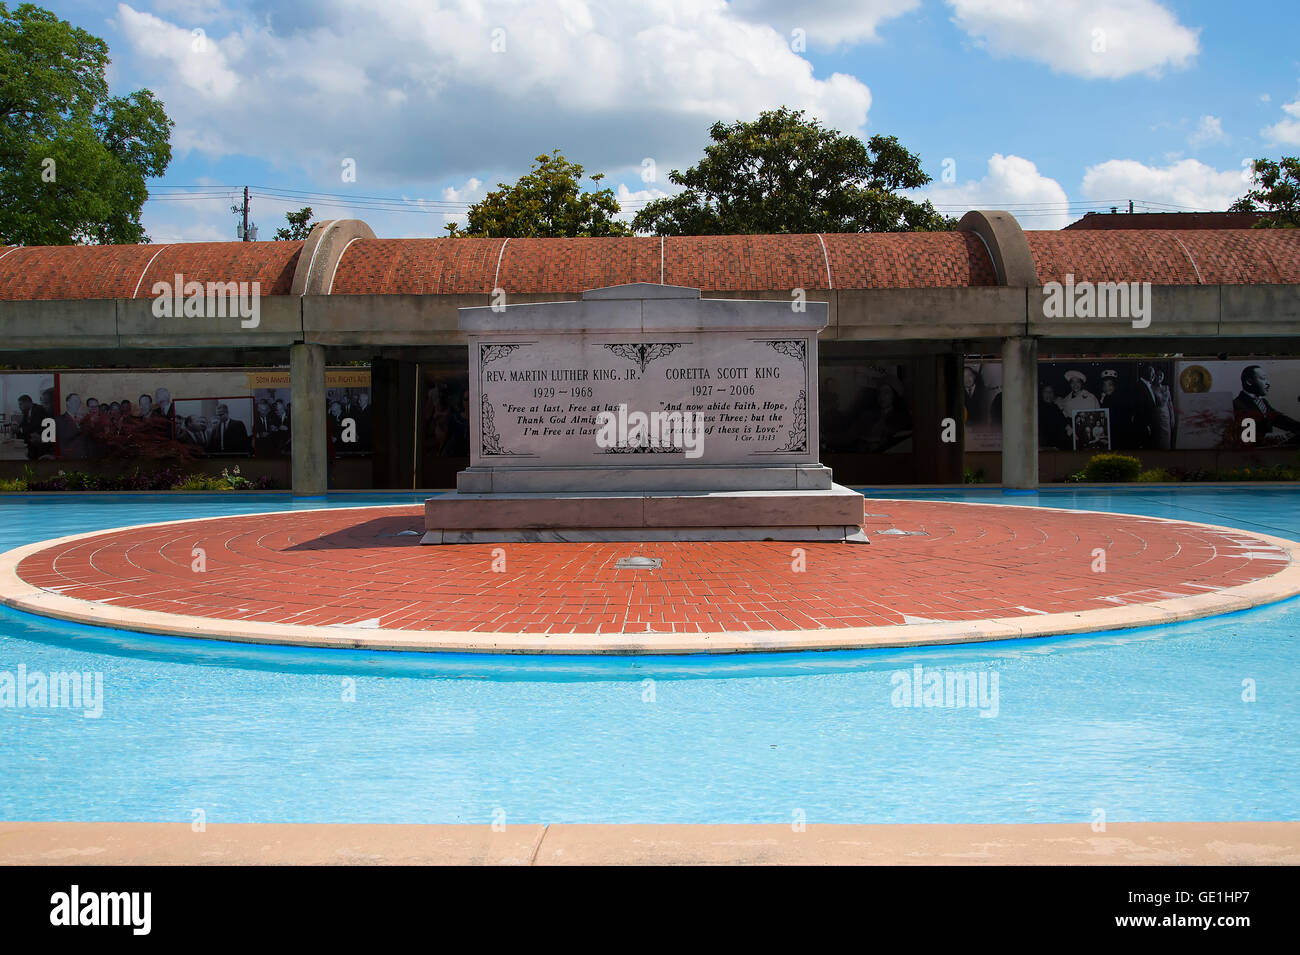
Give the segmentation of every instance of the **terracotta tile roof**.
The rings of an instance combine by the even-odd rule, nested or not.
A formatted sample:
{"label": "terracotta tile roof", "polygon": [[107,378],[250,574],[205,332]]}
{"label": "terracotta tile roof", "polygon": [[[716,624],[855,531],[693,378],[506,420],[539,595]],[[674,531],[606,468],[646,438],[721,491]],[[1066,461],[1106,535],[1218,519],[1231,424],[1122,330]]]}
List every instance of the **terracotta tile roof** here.
{"label": "terracotta tile roof", "polygon": [[[988,286],[996,281],[986,248],[973,232],[675,237],[662,241],[655,237],[552,239],[359,239],[350,244],[334,275],[334,294],[490,294],[495,284],[512,293],[574,295],[586,289],[638,281],[694,286],[708,292],[808,289],[866,289]],[[1147,281],[1157,284],[1300,284],[1300,230],[1245,230],[1026,231],[1040,281],[1063,281],[1067,272],[1080,281]],[[288,294],[303,242],[219,242],[170,245],[0,248],[0,300],[150,298],[152,283],[180,273],[189,281],[260,281],[263,294]]]}
{"label": "terracotta tile roof", "polygon": [[508,292],[577,294],[586,289],[640,281],[698,287],[706,292],[804,289],[821,290],[828,288],[827,259],[835,288],[943,287],[994,284],[994,274],[988,255],[977,237],[967,233],[824,235],[825,251],[817,235],[766,235],[670,237],[662,242],[656,237],[552,239],[512,239],[503,245],[503,239],[378,239],[353,241],[341,261],[332,286],[334,294],[488,294],[495,284]]}
{"label": "terracotta tile roof", "polygon": [[969,232],[938,233],[830,234],[824,236],[836,288],[871,289],[988,286],[996,284],[996,275],[988,251],[978,236]]}
{"label": "terracotta tile roof", "polygon": [[115,246],[78,246],[26,247],[0,250],[0,300],[151,298],[152,283],[162,280],[173,282],[175,273],[181,273],[186,281],[260,281],[261,294],[288,294],[303,242],[288,242],[228,242]]}
{"label": "terracotta tile roof", "polygon": [[1231,230],[1059,231],[1027,231],[1025,235],[1033,255],[1040,282],[1063,281],[1066,273],[1072,273],[1075,281],[1150,282],[1157,285],[1234,284],[1300,284],[1300,230],[1235,229]]}

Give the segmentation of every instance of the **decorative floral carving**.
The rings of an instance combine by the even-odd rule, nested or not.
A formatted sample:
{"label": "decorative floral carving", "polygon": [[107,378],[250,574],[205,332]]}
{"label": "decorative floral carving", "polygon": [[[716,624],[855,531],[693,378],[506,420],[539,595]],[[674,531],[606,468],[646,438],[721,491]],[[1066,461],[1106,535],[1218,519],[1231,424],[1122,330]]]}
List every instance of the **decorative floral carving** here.
{"label": "decorative floral carving", "polygon": [[643,373],[648,364],[654,360],[667,356],[680,347],[682,343],[630,343],[626,344],[606,344],[605,347],[615,354],[636,363]]}

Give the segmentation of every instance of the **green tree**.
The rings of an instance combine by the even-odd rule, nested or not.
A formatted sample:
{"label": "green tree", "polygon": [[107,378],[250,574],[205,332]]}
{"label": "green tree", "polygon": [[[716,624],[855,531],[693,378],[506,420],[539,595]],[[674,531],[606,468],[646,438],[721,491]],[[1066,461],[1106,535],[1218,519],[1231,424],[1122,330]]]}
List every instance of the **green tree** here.
{"label": "green tree", "polygon": [[[614,217],[620,209],[613,190],[605,188],[592,192],[581,192],[579,184],[584,172],[582,165],[570,162],[557,150],[536,157],[533,168],[513,185],[498,183],[498,190],[487,194],[481,201],[470,206],[467,225],[463,230],[455,222],[445,226],[452,236],[523,237],[621,236],[631,234],[630,227]],[[604,174],[589,177],[598,185]]]}
{"label": "green tree", "polygon": [[30,3],[11,10],[0,3],[0,240],[6,244],[136,243],[149,241],[140,220],[141,207],[148,197],[146,178],[162,175],[171,160],[170,132],[173,125],[159,100],[147,89],[122,97],[110,97],[105,72],[109,59],[106,42]]}
{"label": "green tree", "polygon": [[955,228],[955,221],[938,213],[929,201],[918,202],[900,195],[898,191],[918,188],[932,181],[921,169],[920,159],[891,136],[874,135],[867,143],[804,117],[804,111],[785,108],[763,112],[754,122],[714,123],[703,159],[685,172],[673,169],[668,179],[685,189],[676,195],[652,201],[633,218],[636,231],[667,235],[744,234],[947,230]]}
{"label": "green tree", "polygon": [[305,240],[317,223],[311,222],[312,212],[311,207],[304,207],[296,212],[287,212],[285,216],[289,226],[277,229],[274,238],[279,241],[292,240]]}
{"label": "green tree", "polygon": [[1266,213],[1256,225],[1257,228],[1300,228],[1300,157],[1283,157],[1277,162],[1262,158],[1255,160],[1252,183],[1254,187],[1232,205],[1229,211],[1238,212],[1262,212]]}

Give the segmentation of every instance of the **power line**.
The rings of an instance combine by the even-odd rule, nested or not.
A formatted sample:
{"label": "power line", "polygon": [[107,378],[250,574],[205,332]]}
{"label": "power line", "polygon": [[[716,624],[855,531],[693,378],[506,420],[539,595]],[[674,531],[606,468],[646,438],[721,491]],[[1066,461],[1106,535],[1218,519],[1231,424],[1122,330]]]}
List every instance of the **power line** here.
{"label": "power line", "polygon": [[[468,201],[345,194],[267,186],[249,186],[248,197],[287,202],[299,202],[328,209],[340,209],[393,214],[412,214],[453,216],[466,214],[474,203]],[[1153,200],[1099,199],[1095,200],[1039,201],[1035,202],[986,200],[980,204],[985,207],[998,208],[1022,218],[1032,218],[1080,215],[1092,211],[1126,208],[1131,202],[1134,210],[1190,212],[1211,210]],[[223,200],[240,197],[243,187],[196,185],[158,185],[150,196],[150,201],[179,202]],[[655,199],[628,199],[619,202],[620,213],[639,211]],[[968,211],[968,204],[933,203],[935,209],[943,213]]]}

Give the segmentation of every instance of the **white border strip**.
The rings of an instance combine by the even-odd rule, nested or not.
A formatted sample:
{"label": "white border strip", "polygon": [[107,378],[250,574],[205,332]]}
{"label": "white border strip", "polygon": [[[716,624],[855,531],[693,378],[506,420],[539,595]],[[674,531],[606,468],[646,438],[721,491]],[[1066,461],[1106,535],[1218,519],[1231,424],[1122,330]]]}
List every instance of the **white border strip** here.
{"label": "white border strip", "polygon": [[494,276],[493,286],[490,295],[495,296],[496,289],[499,289],[499,273],[503,257],[510,238],[506,237],[499,251],[498,260]]}
{"label": "white border strip", "polygon": [[834,290],[828,253],[822,234],[818,232],[817,236],[822,247],[827,276],[828,282],[828,290]]}
{"label": "white border strip", "polygon": [[354,236],[344,247],[337,258],[333,269],[331,275],[326,294],[332,294],[332,289],[336,275],[342,260],[347,251],[353,243],[363,236]]}
{"label": "white border strip", "polygon": [[1180,238],[1176,235],[1172,236],[1182,249],[1193,267],[1199,286],[1204,284],[1197,262]]}
{"label": "white border strip", "polygon": [[[153,262],[163,251],[170,247],[169,245],[164,245],[152,256],[141,273],[132,296],[133,300],[138,294],[142,282]],[[179,292],[183,295],[183,289]]]}

